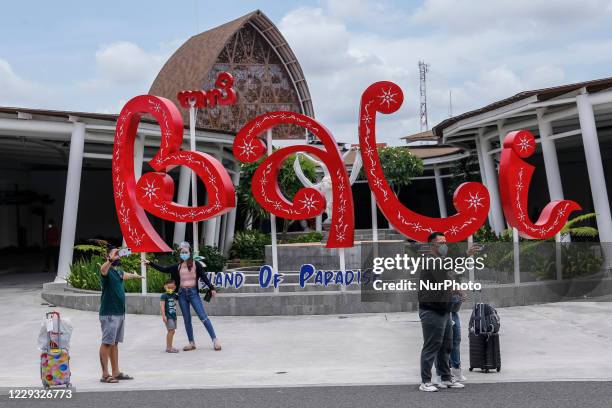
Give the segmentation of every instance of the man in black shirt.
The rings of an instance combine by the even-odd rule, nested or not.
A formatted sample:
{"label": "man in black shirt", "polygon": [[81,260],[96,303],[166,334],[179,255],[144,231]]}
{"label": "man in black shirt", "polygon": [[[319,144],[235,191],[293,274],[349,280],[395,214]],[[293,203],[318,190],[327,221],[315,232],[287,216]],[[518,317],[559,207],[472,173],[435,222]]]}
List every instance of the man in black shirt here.
{"label": "man in black shirt", "polygon": [[[464,388],[464,385],[458,382],[452,377],[449,364],[449,359],[452,348],[452,340],[451,305],[452,289],[443,289],[444,282],[453,278],[443,267],[443,261],[448,251],[444,234],[440,232],[434,232],[427,238],[430,246],[424,269],[421,270],[418,295],[419,305],[419,316],[421,321],[424,341],[420,361],[422,382],[419,388],[422,391],[431,392],[438,391],[438,387],[443,388]],[[441,377],[441,383],[436,385],[432,384],[432,366],[435,362],[437,371]]]}

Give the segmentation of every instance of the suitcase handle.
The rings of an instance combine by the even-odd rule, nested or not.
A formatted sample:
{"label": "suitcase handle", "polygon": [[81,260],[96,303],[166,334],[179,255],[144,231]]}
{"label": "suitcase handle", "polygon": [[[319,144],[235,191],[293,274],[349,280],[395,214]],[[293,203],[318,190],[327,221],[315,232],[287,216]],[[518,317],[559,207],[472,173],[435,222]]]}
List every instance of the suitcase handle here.
{"label": "suitcase handle", "polygon": [[59,312],[55,311],[51,311],[53,312],[47,312],[46,315],[46,319],[51,319],[52,323],[55,316],[57,319],[57,332],[52,331],[47,331],[47,336],[48,346],[49,348],[53,348],[51,342],[51,335],[56,333],[57,337],[57,348],[61,348],[61,333],[62,335],[61,326],[61,320]]}

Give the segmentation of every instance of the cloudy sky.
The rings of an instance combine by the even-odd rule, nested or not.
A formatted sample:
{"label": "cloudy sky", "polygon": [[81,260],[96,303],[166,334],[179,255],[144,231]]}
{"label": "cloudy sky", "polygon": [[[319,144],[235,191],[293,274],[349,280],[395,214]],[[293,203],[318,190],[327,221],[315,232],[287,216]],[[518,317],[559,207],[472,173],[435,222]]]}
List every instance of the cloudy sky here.
{"label": "cloudy sky", "polygon": [[400,144],[399,137],[419,131],[418,105],[418,61],[422,59],[431,64],[428,80],[429,124],[433,126],[449,116],[449,91],[452,91],[453,113],[458,114],[524,90],[612,76],[612,0],[462,0],[380,1],[355,0],[275,1],[134,0],[126,1],[107,0],[96,2],[57,0],[4,3],[0,21],[0,105],[114,113],[131,97],[146,92],[165,60],[190,36],[259,8],[277,24],[299,59],[312,93],[316,116],[342,141],[356,142],[356,119],[360,94],[370,84],[379,80],[391,80],[403,87],[405,99],[402,109],[382,122],[378,139],[393,144]]}

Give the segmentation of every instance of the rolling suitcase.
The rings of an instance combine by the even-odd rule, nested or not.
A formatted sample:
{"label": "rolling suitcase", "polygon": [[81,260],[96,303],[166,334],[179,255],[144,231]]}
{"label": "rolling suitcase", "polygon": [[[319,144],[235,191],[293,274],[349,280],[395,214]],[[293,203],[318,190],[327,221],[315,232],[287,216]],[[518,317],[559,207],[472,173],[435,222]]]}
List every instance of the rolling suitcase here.
{"label": "rolling suitcase", "polygon": [[[61,345],[61,320],[58,312],[50,312],[45,315],[48,322],[47,333],[47,345],[41,354],[40,369],[41,380],[44,388],[48,388],[54,386],[62,386],[71,387],[71,383],[70,358],[68,350]],[[57,321],[57,326],[55,324]]]}
{"label": "rolling suitcase", "polygon": [[498,373],[501,369],[501,358],[499,337],[499,333],[489,334],[484,334],[478,335],[471,332],[469,334],[469,350],[470,362],[469,371],[473,371],[474,368],[478,368],[487,373],[491,370],[497,370]]}
{"label": "rolling suitcase", "polygon": [[499,317],[495,308],[488,304],[484,303],[476,303],[473,310],[469,326],[469,348],[470,362],[469,371],[473,371],[474,368],[478,368],[487,373],[491,370],[501,371],[501,357],[499,335],[500,326],[501,326]]}

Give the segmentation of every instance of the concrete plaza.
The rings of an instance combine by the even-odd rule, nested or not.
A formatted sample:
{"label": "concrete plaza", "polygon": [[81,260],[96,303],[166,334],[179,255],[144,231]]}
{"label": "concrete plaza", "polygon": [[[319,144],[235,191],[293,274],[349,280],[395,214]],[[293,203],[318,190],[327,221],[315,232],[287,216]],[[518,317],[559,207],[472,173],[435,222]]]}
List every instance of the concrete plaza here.
{"label": "concrete plaza", "polygon": [[[189,388],[214,388],[402,384],[412,387],[419,382],[419,355],[421,344],[421,332],[417,313],[276,317],[211,317],[223,347],[221,352],[213,351],[207,335],[199,321],[195,320],[197,351],[171,355],[164,352],[164,330],[160,316],[128,315],[126,322],[126,340],[120,349],[121,369],[137,379],[116,384],[103,384],[98,381],[100,376],[98,356],[100,333],[97,313],[59,308],[63,316],[70,319],[74,327],[71,349],[73,382],[79,391],[135,390]],[[570,380],[587,381],[612,380],[609,348],[612,343],[611,302],[571,302],[499,309],[501,320],[502,371],[498,373],[467,373],[469,383],[556,381]],[[0,289],[0,309],[2,316],[2,344],[5,368],[0,375],[0,387],[39,386],[39,353],[36,347],[36,337],[44,313],[52,309],[41,300],[39,285],[1,284]],[[462,312],[464,342],[462,348],[464,366],[468,366],[467,322],[471,311],[467,307]],[[175,344],[182,347],[187,340],[180,321]]]}

